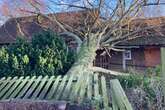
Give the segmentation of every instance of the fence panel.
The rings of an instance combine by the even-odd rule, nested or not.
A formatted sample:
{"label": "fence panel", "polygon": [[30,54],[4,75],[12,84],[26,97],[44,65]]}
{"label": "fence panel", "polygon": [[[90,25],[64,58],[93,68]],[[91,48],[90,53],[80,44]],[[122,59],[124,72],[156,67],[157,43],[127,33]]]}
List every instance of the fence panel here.
{"label": "fence panel", "polygon": [[[118,109],[125,110],[132,110],[129,102],[118,80],[112,80],[110,81],[111,91],[113,91],[109,95],[110,90],[109,90],[105,76],[101,75],[98,73],[92,73],[86,72],[88,73],[83,73],[79,75],[66,75],[62,77],[63,76],[50,76],[52,77],[46,76],[38,76],[28,77],[30,76],[24,77],[19,77],[10,78],[12,77],[4,78],[0,79],[0,87],[2,87],[0,91],[0,100],[13,99],[13,98],[18,99],[30,99],[35,100],[33,99],[40,100],[42,99],[47,100],[55,100],[53,101],[62,100],[68,101],[70,102],[83,103],[88,99],[90,100],[90,104],[96,109],[100,110],[104,109],[105,110],[110,110],[113,108],[114,110]],[[113,101],[110,100],[110,96],[111,94],[112,100]]]}

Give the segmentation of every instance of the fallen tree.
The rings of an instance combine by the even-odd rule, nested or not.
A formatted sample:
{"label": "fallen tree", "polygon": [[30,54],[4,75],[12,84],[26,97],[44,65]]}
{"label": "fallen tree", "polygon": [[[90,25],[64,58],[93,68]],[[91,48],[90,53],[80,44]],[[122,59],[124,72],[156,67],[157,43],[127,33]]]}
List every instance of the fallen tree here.
{"label": "fallen tree", "polygon": [[[96,50],[101,49],[105,49],[106,53],[110,56],[109,50],[116,50],[115,45],[121,42],[129,39],[133,39],[138,37],[142,37],[142,35],[150,35],[155,28],[162,27],[159,22],[157,26],[153,23],[149,23],[140,17],[145,17],[145,13],[143,13],[144,9],[145,8],[151,5],[147,0],[133,0],[129,2],[126,0],[116,0],[109,2],[105,0],[92,1],[88,0],[65,1],[59,1],[49,0],[47,1],[53,5],[50,6],[60,7],[58,8],[64,11],[71,10],[77,11],[80,10],[80,13],[84,13],[80,16],[77,14],[67,19],[74,23],[64,22],[62,17],[58,19],[58,14],[54,14],[48,15],[44,14],[41,9],[43,3],[37,0],[31,1],[31,0],[27,2],[33,7],[33,10],[27,9],[21,10],[23,9],[18,7],[21,12],[33,14],[37,15],[39,24],[41,23],[43,18],[50,20],[55,25],[59,27],[61,32],[63,36],[69,36],[73,38],[78,43],[77,54],[77,59],[73,65],[68,72],[68,74],[78,74],[82,72],[87,71],[97,72],[97,71],[110,74],[115,72],[110,72],[107,70],[96,67],[93,67],[93,62],[96,56]],[[53,8],[49,6],[45,6],[46,11],[53,12]],[[157,5],[161,4],[158,0]],[[157,33],[161,35],[160,31]],[[19,28],[21,34],[21,28]],[[66,16],[69,17],[71,16]]]}

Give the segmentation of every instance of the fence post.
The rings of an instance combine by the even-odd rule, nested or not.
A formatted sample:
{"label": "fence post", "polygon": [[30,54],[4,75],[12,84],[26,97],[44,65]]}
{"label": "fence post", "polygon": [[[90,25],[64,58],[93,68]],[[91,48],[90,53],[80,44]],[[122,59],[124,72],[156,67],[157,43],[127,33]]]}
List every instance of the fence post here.
{"label": "fence post", "polygon": [[163,87],[163,91],[164,99],[165,101],[165,48],[163,46],[161,49],[161,73],[160,78],[161,76],[161,82]]}

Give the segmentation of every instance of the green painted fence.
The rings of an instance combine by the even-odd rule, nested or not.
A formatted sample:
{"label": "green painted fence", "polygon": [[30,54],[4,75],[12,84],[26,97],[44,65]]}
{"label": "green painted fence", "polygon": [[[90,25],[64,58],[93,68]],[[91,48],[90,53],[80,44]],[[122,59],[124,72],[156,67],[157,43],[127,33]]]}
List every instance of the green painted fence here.
{"label": "green painted fence", "polygon": [[[82,74],[77,76],[75,75],[56,76],[38,76],[28,77],[30,76],[24,77],[19,77],[10,78],[12,77],[5,78],[1,78],[0,81],[0,100],[13,99],[23,99],[44,100],[63,100],[71,102],[82,103],[84,103],[92,99],[93,106],[97,107],[95,108],[99,110],[100,110],[104,108],[104,110],[111,110],[111,109],[115,110],[119,110],[120,108],[121,107],[116,107],[119,109],[115,109],[112,105],[116,100],[116,98],[113,102],[113,98],[118,94],[112,95],[112,101],[110,101],[110,87],[107,83],[105,77],[95,73],[96,74],[85,73],[87,74]],[[126,107],[126,108],[121,110],[131,110],[131,107],[124,92],[121,87],[119,82],[118,81],[110,81],[111,83],[111,88],[113,91],[111,93],[115,92],[114,88],[116,88],[122,100],[121,99],[120,103],[116,103],[115,106],[121,106],[119,105],[122,101]],[[97,99],[100,98],[97,104],[95,104],[95,100]]]}
{"label": "green painted fence", "polygon": [[161,84],[163,88],[164,101],[165,99],[165,47],[162,47],[161,50],[161,76],[160,74],[161,80]]}

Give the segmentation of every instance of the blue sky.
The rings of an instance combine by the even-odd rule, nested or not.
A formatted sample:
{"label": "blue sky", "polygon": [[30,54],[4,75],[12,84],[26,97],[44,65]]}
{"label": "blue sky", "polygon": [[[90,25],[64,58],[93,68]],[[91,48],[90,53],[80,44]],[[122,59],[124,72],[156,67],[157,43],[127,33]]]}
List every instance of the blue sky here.
{"label": "blue sky", "polygon": [[[79,5],[83,3],[83,1],[86,1],[84,0],[53,0],[51,1],[56,1],[60,2],[63,1],[67,3],[71,3],[78,4]],[[53,11],[58,12],[62,10],[60,10],[61,8],[56,6],[50,2],[48,1],[50,0],[42,0],[45,1],[46,4],[50,6],[53,10]],[[160,13],[155,13],[159,15],[163,14],[165,17],[165,6],[161,6],[158,8],[162,10],[161,11]],[[149,13],[154,13],[155,16],[154,10],[155,11],[156,11],[158,10],[154,8],[156,7],[152,6],[150,8],[151,12]],[[118,0],[111,0],[110,1],[112,4],[114,2],[115,5],[115,2],[116,1]],[[2,2],[7,0],[0,0],[0,7],[2,3]],[[157,0],[149,0],[149,2],[153,2]],[[165,0],[160,0],[160,2],[164,2],[165,4]],[[92,2],[94,1],[98,1],[96,0],[88,0]],[[127,3],[130,3],[128,2],[133,0],[127,0]],[[107,0],[108,2],[106,3],[109,3],[109,0]],[[12,0],[14,1],[16,0]],[[63,7],[64,9],[64,6]]]}
{"label": "blue sky", "polygon": [[[165,16],[165,5],[163,6],[163,5],[158,7],[152,6],[151,5],[147,11],[144,11],[146,16],[150,17]],[[55,4],[53,4],[49,2],[47,1],[49,0],[44,0],[46,4],[52,8],[50,9],[53,9],[52,13],[53,12],[59,12],[64,10],[62,9],[66,9],[65,5],[64,7],[63,5],[62,8],[54,5]],[[68,3],[73,3],[77,5],[81,5],[84,0],[53,0],[56,1],[61,1],[59,2],[64,1]],[[5,18],[0,15],[0,24],[2,24],[5,20]],[[6,0],[0,0],[0,7],[2,3],[2,2]],[[164,2],[165,4],[165,0],[160,0],[160,2]],[[115,0],[109,0],[115,3],[114,1],[117,1]],[[89,1],[93,2],[95,0],[89,0]],[[150,0],[152,2],[155,0]],[[128,0],[128,2],[130,1],[132,0]],[[109,3],[108,1],[107,3]]]}

